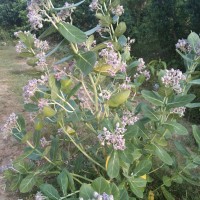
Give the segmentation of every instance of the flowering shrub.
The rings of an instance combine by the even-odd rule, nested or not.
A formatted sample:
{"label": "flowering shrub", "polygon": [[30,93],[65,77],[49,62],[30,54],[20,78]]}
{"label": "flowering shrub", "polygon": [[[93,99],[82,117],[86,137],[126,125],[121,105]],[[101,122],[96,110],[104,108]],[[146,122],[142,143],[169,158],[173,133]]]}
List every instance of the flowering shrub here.
{"label": "flowering shrub", "polygon": [[[155,74],[157,82],[156,91],[142,89],[142,84],[150,79],[151,71],[142,58],[135,60],[130,56],[130,48],[134,40],[125,37],[126,26],[125,22],[120,22],[120,17],[124,11],[118,0],[111,1],[99,0],[93,0],[89,7],[96,15],[99,20],[99,25],[91,30],[84,32],[73,25],[72,14],[77,6],[85,1],[74,4],[66,4],[61,8],[55,8],[50,0],[31,0],[28,8],[29,12],[28,16],[32,27],[37,30],[42,27],[44,22],[51,22],[52,26],[44,33],[48,36],[53,30],[58,32],[65,38],[54,49],[48,52],[49,46],[47,42],[38,39],[29,32],[19,32],[15,34],[21,41],[17,46],[18,53],[27,57],[29,62],[42,68],[45,74],[39,79],[30,80],[24,88],[24,95],[25,109],[31,113],[31,120],[34,124],[31,130],[26,129],[24,118],[13,113],[2,129],[3,133],[11,130],[13,136],[20,142],[26,144],[23,154],[18,157],[4,174],[11,190],[15,191],[19,189],[20,193],[34,192],[36,200],[45,199],[77,199],[86,200],[90,199],[117,200],[136,199],[134,198],[154,199],[154,195],[158,195],[157,191],[162,192],[160,198],[175,199],[168,188],[174,183],[180,184],[185,181],[195,185],[200,185],[200,180],[194,171],[200,164],[200,158],[198,150],[189,152],[174,135],[188,135],[188,130],[178,121],[184,114],[185,108],[199,107],[199,103],[191,103],[196,97],[192,94],[188,94],[190,87],[194,84],[200,84],[200,79],[196,79],[195,72],[200,60],[199,51],[200,40],[198,35],[192,32],[184,43],[176,45],[177,51],[184,59],[187,67],[186,73],[173,69],[169,70],[158,69]],[[48,65],[46,59],[55,52],[65,41],[69,47],[65,57]],[[200,148],[200,130],[194,124],[193,135],[196,142]],[[102,43],[97,43],[92,34],[97,31],[102,36]],[[177,162],[178,152],[184,156],[184,163]]]}

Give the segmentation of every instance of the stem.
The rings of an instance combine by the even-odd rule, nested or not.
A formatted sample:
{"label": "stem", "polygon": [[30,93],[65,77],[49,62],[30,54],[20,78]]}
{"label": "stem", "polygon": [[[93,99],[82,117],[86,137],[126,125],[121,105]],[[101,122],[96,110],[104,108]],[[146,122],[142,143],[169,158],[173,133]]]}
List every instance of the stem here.
{"label": "stem", "polygon": [[97,113],[98,111],[98,95],[97,91],[93,78],[91,74],[89,74],[89,77],[92,84],[95,96],[95,106]]}
{"label": "stem", "polygon": [[69,137],[71,141],[83,155],[84,155],[92,162],[97,165],[101,168],[106,171],[106,169],[100,164],[91,157],[84,151],[81,149],[81,148],[74,140],[70,135],[71,134],[68,134],[64,127],[61,123],[59,123],[63,130],[65,134]]}
{"label": "stem", "polygon": [[71,173],[72,176],[81,178],[87,181],[92,182],[93,180],[87,178],[80,175]]}

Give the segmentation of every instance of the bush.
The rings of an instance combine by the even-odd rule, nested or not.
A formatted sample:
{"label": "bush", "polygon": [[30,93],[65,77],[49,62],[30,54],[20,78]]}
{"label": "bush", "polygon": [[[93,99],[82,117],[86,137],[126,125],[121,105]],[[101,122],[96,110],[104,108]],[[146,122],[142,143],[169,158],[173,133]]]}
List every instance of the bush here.
{"label": "bush", "polygon": [[[200,181],[197,170],[200,163],[199,151],[200,147],[200,131],[196,124],[192,126],[192,133],[197,146],[190,151],[180,142],[179,137],[186,137],[188,130],[181,123],[180,118],[184,115],[185,107],[193,108],[199,107],[199,103],[191,103],[196,98],[190,91],[191,85],[200,85],[200,80],[195,75],[200,59],[199,51],[200,37],[193,31],[186,40],[179,40],[176,45],[177,51],[185,61],[186,73],[173,69],[167,70],[164,61],[154,62],[146,66],[142,58],[136,59],[130,55],[130,45],[135,41],[125,36],[126,25],[120,18],[124,11],[118,0],[112,1],[92,1],[89,8],[95,12],[100,25],[88,31],[84,32],[73,25],[71,14],[79,3],[73,5],[67,4],[60,8],[55,8],[50,0],[42,1],[33,0],[28,8],[32,28],[37,29],[42,28],[44,19],[52,24],[39,39],[29,32],[18,32],[14,34],[21,40],[17,46],[17,51],[21,57],[26,57],[29,64],[44,69],[44,75],[39,79],[30,80],[24,88],[25,109],[32,114],[33,125],[32,130],[28,131],[23,117],[13,113],[1,130],[5,133],[11,130],[12,135],[21,143],[26,145],[24,151],[4,173],[9,188],[14,191],[19,189],[20,193],[37,193],[34,198],[39,199],[111,199],[122,200],[139,198],[144,199],[175,199],[172,187],[176,184],[188,183],[199,187]],[[63,40],[51,51],[47,42],[41,38],[53,32],[58,32],[63,36]],[[51,56],[62,46],[69,45],[65,57],[47,64],[46,59]],[[143,84],[152,79],[157,82],[153,90],[144,89]],[[94,34],[98,30],[102,39],[96,44]],[[178,161],[181,156],[183,161]]]}

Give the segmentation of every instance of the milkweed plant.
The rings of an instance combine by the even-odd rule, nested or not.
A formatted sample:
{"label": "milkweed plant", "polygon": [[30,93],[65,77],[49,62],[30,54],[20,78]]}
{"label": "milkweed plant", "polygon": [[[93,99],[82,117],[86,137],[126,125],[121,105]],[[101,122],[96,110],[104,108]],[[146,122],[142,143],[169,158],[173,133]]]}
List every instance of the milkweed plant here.
{"label": "milkweed plant", "polygon": [[[197,173],[200,162],[200,131],[197,125],[192,125],[192,132],[188,132],[187,128],[181,124],[186,109],[200,107],[200,103],[194,101],[195,95],[190,93],[190,88],[194,85],[200,85],[198,66],[200,62],[200,39],[197,33],[191,32],[187,39],[180,39],[176,45],[176,51],[183,59],[186,67],[184,73],[178,69],[167,68],[163,61],[158,69],[154,62],[150,65],[145,63],[143,58],[136,59],[130,52],[135,40],[125,36],[126,28],[126,23],[120,20],[124,10],[119,0],[92,0],[88,9],[94,13],[99,22],[97,26],[87,31],[83,31],[73,24],[73,14],[84,1],[71,4],[66,2],[61,8],[55,8],[51,0],[30,0],[28,6],[28,16],[32,30],[38,30],[49,25],[39,38],[30,32],[16,32],[15,36],[20,40],[16,46],[17,53],[22,57],[26,58],[28,64],[40,68],[43,74],[39,79],[28,80],[27,85],[23,87],[24,107],[30,116],[28,128],[22,115],[12,113],[1,129],[5,139],[10,132],[24,147],[24,152],[14,160],[4,173],[8,189],[22,193],[33,193],[36,200],[48,199],[53,200],[71,199],[88,200],[124,200],[145,199],[152,200],[158,195],[162,199],[176,199],[170,189],[175,184],[180,184],[187,182],[193,185],[200,186],[200,178]],[[64,38],[58,44],[53,47],[44,39],[53,33],[59,34]],[[188,134],[192,135],[196,143],[194,149],[188,148],[181,143],[180,137],[187,137]],[[64,57],[60,59],[56,52],[64,46]],[[151,79],[156,80],[156,85],[152,83]],[[181,155],[183,162],[178,162]]]}

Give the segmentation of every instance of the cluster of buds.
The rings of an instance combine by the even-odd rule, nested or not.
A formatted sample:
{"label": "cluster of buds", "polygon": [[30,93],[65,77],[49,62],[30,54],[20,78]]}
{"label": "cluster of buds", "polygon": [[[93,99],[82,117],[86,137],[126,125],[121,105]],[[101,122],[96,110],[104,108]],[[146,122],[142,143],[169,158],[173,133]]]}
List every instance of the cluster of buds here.
{"label": "cluster of buds", "polygon": [[121,150],[123,151],[126,147],[125,148],[125,143],[124,134],[126,130],[123,126],[121,129],[119,123],[117,123],[115,128],[114,133],[112,133],[105,127],[104,126],[103,131],[102,133],[98,135],[98,138],[103,146],[106,144],[109,146],[110,145],[112,145],[115,150]]}
{"label": "cluster of buds", "polygon": [[131,112],[127,110],[128,111],[124,111],[123,113],[122,120],[122,124],[125,128],[126,125],[134,125],[139,119],[140,118],[136,116],[135,117],[134,112]]}
{"label": "cluster of buds", "polygon": [[135,41],[135,39],[131,39],[130,37],[127,37],[127,42],[125,48],[126,50],[130,52],[131,50],[131,43],[132,45]]}
{"label": "cluster of buds", "polygon": [[186,109],[186,107],[176,107],[178,108],[174,108],[170,110],[170,113],[173,114],[177,114],[181,117],[183,117]]}
{"label": "cluster of buds", "polygon": [[126,78],[123,84],[122,83],[119,87],[124,90],[130,90],[131,88],[130,81],[131,83],[131,78],[130,77],[126,77]]}
{"label": "cluster of buds", "polygon": [[64,69],[58,67],[56,64],[53,68],[54,72],[54,76],[56,79],[58,81],[64,78],[66,78],[67,74],[66,72],[66,68],[62,68]]}
{"label": "cluster of buds", "polygon": [[[109,72],[111,76],[115,76],[117,71],[120,70],[121,72],[125,72],[126,70],[126,63],[122,62],[121,59],[118,54],[114,49],[113,43],[109,42],[107,44],[106,42],[107,48],[103,49],[99,52],[99,56],[103,59],[104,62],[112,67],[113,68],[109,70]],[[98,65],[98,62],[97,63]]]}
{"label": "cluster of buds", "polygon": [[112,8],[111,7],[111,11],[114,15],[118,16],[120,16],[124,13],[124,9],[123,6],[119,5],[116,6],[118,7]]}
{"label": "cluster of buds", "polygon": [[164,87],[170,87],[177,93],[181,93],[183,90],[180,83],[182,83],[180,82],[186,80],[186,78],[178,68],[178,70],[174,70],[173,68],[170,70],[166,70],[166,71],[165,75],[161,78],[162,83],[166,86]]}
{"label": "cluster of buds", "polygon": [[48,81],[48,77],[46,76],[41,76],[41,79],[37,79],[29,80],[27,86],[26,84],[23,88],[23,93],[24,103],[30,103],[32,102],[31,97],[33,97],[35,93],[38,89],[38,85],[45,85]]}
{"label": "cluster of buds", "polygon": [[43,137],[40,139],[40,143],[43,148],[47,146],[48,144],[49,146],[50,141],[47,141],[45,137]]}
{"label": "cluster of buds", "polygon": [[94,198],[94,200],[114,200],[114,199],[113,195],[108,195],[108,194],[104,192],[103,194],[100,194],[96,192],[94,192],[94,196],[93,194]]}
{"label": "cluster of buds", "polygon": [[109,100],[111,96],[111,92],[107,90],[102,90],[100,94],[98,95],[101,97],[105,100]]}
{"label": "cluster of buds", "polygon": [[28,10],[28,18],[32,28],[36,30],[39,29],[41,29],[43,26],[43,15],[42,11],[40,7],[42,3],[42,1],[38,0],[31,0],[27,8]]}
{"label": "cluster of buds", "polygon": [[139,58],[138,61],[139,63],[137,67],[137,72],[134,76],[134,78],[138,78],[141,74],[142,75],[146,78],[146,81],[150,79],[150,72],[147,70],[146,69],[145,63],[143,59],[144,58]]}
{"label": "cluster of buds", "polygon": [[42,98],[38,100],[38,106],[41,111],[45,106],[48,106],[48,101],[50,100],[43,98]]}
{"label": "cluster of buds", "polygon": [[92,0],[91,4],[89,6],[90,10],[93,11],[100,9],[99,8],[99,1],[97,0]]}
{"label": "cluster of buds", "polygon": [[175,45],[176,47],[176,49],[182,50],[181,51],[186,53],[191,51],[191,47],[186,39],[179,39],[177,44]]}
{"label": "cluster of buds", "polygon": [[35,196],[35,200],[46,200],[48,198],[41,193],[42,192],[37,192]]}
{"label": "cluster of buds", "polygon": [[8,118],[6,122],[0,129],[0,130],[3,134],[3,138],[6,139],[8,135],[6,134],[10,132],[11,132],[13,128],[17,128],[18,126],[17,127],[17,122],[18,116],[14,113],[12,113]]}
{"label": "cluster of buds", "polygon": [[[72,13],[73,13],[75,8],[73,7],[69,8],[67,8],[60,11],[57,15],[62,21],[64,21],[68,18],[71,17]],[[73,6],[73,4],[71,4],[67,2],[66,2],[64,6],[65,7]]]}

